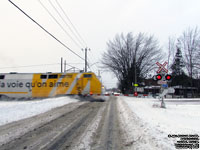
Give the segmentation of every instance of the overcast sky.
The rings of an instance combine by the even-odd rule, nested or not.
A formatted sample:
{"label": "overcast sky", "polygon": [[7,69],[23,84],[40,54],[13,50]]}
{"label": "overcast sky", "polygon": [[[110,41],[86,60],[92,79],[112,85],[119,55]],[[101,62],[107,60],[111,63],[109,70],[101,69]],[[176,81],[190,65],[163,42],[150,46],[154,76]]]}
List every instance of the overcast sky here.
{"label": "overcast sky", "polygon": [[[12,0],[16,4],[26,12],[43,26],[60,40],[82,57],[84,57],[84,52],[80,49],[88,46],[91,50],[89,53],[89,58],[90,64],[97,63],[90,68],[97,74],[98,70],[102,70],[102,79],[104,84],[108,87],[114,87],[116,84],[116,80],[112,74],[104,72],[102,68],[98,68],[100,59],[101,59],[102,53],[106,51],[106,43],[108,40],[112,40],[117,33],[126,33],[131,32],[135,33],[142,32],[146,32],[155,36],[160,41],[160,45],[165,49],[169,36],[179,36],[183,31],[189,27],[200,26],[200,0],[57,0],[63,8],[82,37],[87,45],[77,46],[56,23],[37,0]],[[60,67],[59,65],[61,56],[69,63],[81,63],[79,64],[71,64],[83,70],[84,63],[85,62],[70,52],[55,40],[48,35],[18,10],[7,0],[0,0],[0,72],[60,72]],[[50,4],[48,0],[40,0],[44,5],[71,36],[74,36]],[[55,64],[51,65],[36,66],[21,68],[7,68],[7,67],[39,65],[42,64]],[[50,0],[60,13],[62,13],[55,0]],[[64,15],[62,14],[63,18],[67,21]],[[78,43],[75,37],[72,38]]]}

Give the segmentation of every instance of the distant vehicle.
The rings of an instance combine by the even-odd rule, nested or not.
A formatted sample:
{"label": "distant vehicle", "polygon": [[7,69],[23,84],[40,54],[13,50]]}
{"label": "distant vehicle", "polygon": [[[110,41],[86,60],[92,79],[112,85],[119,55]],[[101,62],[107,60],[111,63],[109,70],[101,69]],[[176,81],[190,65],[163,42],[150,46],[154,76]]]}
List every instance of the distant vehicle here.
{"label": "distant vehicle", "polygon": [[119,96],[121,94],[117,92],[114,92],[113,95],[115,95]]}
{"label": "distant vehicle", "polygon": [[29,98],[48,97],[52,97],[62,95],[74,95],[79,94],[83,95],[90,94],[101,94],[102,89],[101,88],[101,83],[94,73],[93,72],[81,73],[53,73],[49,72],[47,73],[8,73],[0,74],[0,97],[22,98]]}

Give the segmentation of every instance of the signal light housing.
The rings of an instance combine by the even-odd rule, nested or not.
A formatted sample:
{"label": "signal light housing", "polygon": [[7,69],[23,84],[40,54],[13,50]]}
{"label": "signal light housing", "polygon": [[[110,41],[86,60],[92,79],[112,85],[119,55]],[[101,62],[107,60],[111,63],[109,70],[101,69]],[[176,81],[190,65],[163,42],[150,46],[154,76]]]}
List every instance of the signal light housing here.
{"label": "signal light housing", "polygon": [[156,80],[161,80],[162,78],[163,77],[159,74],[157,75],[156,76]]}
{"label": "signal light housing", "polygon": [[172,76],[168,74],[165,76],[165,79],[169,81],[170,80],[172,79]]}

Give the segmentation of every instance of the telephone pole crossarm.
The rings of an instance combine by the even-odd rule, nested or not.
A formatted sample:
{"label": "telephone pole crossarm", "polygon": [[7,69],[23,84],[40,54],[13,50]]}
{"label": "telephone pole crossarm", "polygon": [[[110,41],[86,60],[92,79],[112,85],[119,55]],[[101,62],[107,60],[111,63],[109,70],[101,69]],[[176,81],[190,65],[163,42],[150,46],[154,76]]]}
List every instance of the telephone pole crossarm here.
{"label": "telephone pole crossarm", "polygon": [[86,47],[85,49],[81,49],[85,51],[85,72],[87,72],[87,65],[88,67],[87,62],[87,51],[89,50],[90,52],[90,49]]}

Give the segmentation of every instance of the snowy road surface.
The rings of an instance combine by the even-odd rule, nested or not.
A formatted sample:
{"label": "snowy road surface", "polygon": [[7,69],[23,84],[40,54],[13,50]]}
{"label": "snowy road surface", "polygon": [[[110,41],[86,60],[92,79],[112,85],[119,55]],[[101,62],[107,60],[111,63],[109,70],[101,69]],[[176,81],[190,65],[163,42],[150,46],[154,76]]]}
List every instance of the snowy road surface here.
{"label": "snowy road surface", "polygon": [[70,103],[66,105],[56,108],[42,114],[29,118],[18,121],[12,123],[6,124],[0,127],[0,150],[12,150],[33,149],[37,150],[42,149],[46,150],[47,149],[51,150],[62,149],[97,149],[101,150],[110,149],[122,150],[121,146],[122,146],[119,134],[120,130],[118,124],[118,117],[117,112],[116,98],[112,97],[108,101],[104,102],[82,102]]}
{"label": "snowy road surface", "polygon": [[160,103],[158,100],[152,99],[147,99],[119,96],[121,97],[110,97],[104,102],[97,102],[81,101],[68,97],[64,97],[42,100],[22,102],[17,101],[13,102],[9,101],[5,102],[0,101],[0,118],[1,122],[0,131],[0,150],[18,150],[27,149],[40,150],[38,149],[47,150],[65,149],[74,150],[104,150],[108,149],[119,150],[148,150],[173,150],[177,141],[177,138],[170,138],[169,135],[180,135],[184,134],[191,135],[200,135],[200,120],[200,105],[196,103],[183,104],[175,101],[173,102],[167,102],[167,109],[162,109],[159,107]]}

